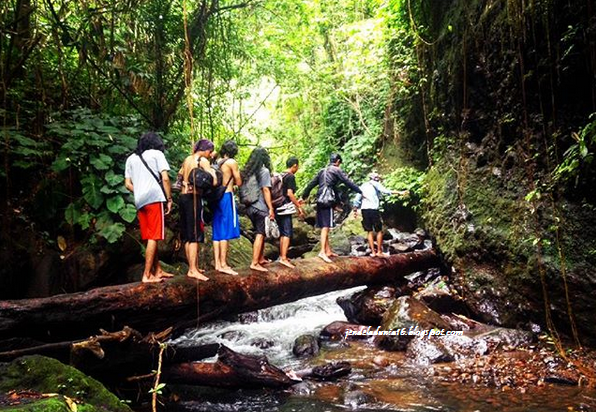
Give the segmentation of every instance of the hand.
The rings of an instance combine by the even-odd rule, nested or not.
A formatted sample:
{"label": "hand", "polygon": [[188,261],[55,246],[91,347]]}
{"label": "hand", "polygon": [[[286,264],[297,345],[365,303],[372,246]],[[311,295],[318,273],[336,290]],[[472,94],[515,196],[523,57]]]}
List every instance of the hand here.
{"label": "hand", "polygon": [[275,220],[275,216],[274,209],[270,208],[272,209],[269,209],[269,219],[271,220]]}
{"label": "hand", "polygon": [[305,200],[303,199],[298,199],[298,204],[301,206],[305,204]]}
{"label": "hand", "polygon": [[172,207],[172,202],[173,204],[172,198],[170,198],[167,200],[167,204],[165,214],[166,215],[170,214]]}
{"label": "hand", "polygon": [[404,190],[402,191],[398,191],[398,195],[406,197],[409,197],[410,193],[409,190]]}
{"label": "hand", "polygon": [[299,216],[300,219],[304,220],[306,216],[304,212],[301,208],[298,208],[298,212]]}

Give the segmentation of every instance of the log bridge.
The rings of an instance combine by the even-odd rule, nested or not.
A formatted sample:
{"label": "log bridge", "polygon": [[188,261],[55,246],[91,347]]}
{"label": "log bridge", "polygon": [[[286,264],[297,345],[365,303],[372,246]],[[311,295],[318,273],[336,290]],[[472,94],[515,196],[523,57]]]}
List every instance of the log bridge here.
{"label": "log bridge", "polygon": [[108,331],[119,331],[126,325],[143,333],[163,330],[172,326],[180,330],[227,315],[259,309],[333,291],[364,285],[394,283],[407,274],[437,266],[439,260],[434,250],[424,250],[381,258],[365,257],[333,257],[333,263],[326,264],[317,258],[299,260],[296,269],[291,269],[277,263],[268,264],[269,273],[257,272],[247,269],[241,270],[238,277],[211,272],[209,282],[199,282],[181,275],[161,283],[137,283],[104,287],[78,293],[58,295],[46,298],[0,301],[0,340],[12,338],[31,338],[46,342],[55,342],[67,339],[78,339],[95,334],[101,329]]}

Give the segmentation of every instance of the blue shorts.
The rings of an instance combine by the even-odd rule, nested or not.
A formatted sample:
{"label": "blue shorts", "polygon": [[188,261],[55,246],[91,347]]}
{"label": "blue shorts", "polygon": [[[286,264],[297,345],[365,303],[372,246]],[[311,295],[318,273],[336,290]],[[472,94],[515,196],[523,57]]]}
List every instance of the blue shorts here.
{"label": "blue shorts", "polygon": [[213,221],[212,226],[213,228],[212,241],[221,241],[239,238],[240,236],[240,224],[236,207],[232,192],[226,192],[216,207],[213,212]]}
{"label": "blue shorts", "polygon": [[334,220],[333,208],[322,207],[317,204],[316,211],[316,227],[321,228],[331,228],[335,227]]}
{"label": "blue shorts", "polygon": [[292,215],[276,215],[275,219],[278,225],[280,232],[280,236],[285,237],[292,238],[293,233]]}

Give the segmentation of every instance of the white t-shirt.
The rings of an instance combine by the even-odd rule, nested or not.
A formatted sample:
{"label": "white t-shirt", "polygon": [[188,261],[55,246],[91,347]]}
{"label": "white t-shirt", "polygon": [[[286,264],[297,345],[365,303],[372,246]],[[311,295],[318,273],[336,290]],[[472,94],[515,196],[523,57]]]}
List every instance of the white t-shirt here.
{"label": "white t-shirt", "polygon": [[361,200],[361,209],[371,209],[375,210],[379,209],[380,201],[380,195],[393,193],[378,181],[371,180],[364,183],[360,187],[362,194],[358,200],[362,199]]}
{"label": "white t-shirt", "polygon": [[[125,178],[130,178],[134,187],[134,197],[137,210],[148,204],[159,202],[165,202],[166,200],[163,190],[136,153],[127,157],[125,168]],[[161,172],[170,170],[169,165],[163,153],[159,150],[151,149],[143,152],[143,158],[153,172],[153,174],[161,179]]]}

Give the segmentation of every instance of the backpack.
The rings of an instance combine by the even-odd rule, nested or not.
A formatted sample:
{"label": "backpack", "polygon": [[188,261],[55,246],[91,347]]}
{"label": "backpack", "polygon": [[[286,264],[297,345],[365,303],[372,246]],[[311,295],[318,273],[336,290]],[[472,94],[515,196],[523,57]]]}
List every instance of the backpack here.
{"label": "backpack", "polygon": [[334,207],[337,202],[336,198],[336,194],[332,186],[328,186],[326,182],[327,168],[322,172],[324,173],[323,178],[323,185],[318,195],[317,200],[317,204],[319,207],[328,208]]}
{"label": "backpack", "polygon": [[280,174],[273,174],[271,181],[271,196],[272,204],[275,209],[283,205],[286,201],[286,196],[283,189],[284,185],[283,184],[283,180],[288,173],[282,173]]}
{"label": "backpack", "polygon": [[260,188],[255,173],[248,178],[248,179],[239,189],[239,197],[241,202],[246,206],[250,206],[257,202],[260,197]]}

